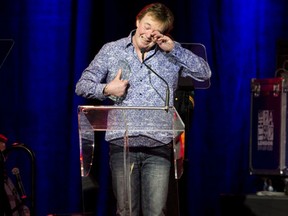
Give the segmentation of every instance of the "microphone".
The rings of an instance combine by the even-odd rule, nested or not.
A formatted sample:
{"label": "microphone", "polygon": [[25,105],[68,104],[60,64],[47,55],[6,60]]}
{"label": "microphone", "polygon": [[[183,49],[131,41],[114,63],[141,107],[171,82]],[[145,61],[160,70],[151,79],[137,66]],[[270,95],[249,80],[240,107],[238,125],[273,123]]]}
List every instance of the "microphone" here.
{"label": "microphone", "polygon": [[16,176],[16,178],[18,186],[19,189],[21,194],[20,195],[21,199],[25,199],[27,198],[24,188],[20,175],[19,169],[15,167],[15,168],[12,169],[12,174]]}
{"label": "microphone", "polygon": [[166,87],[166,93],[165,104],[164,108],[167,113],[169,109],[169,107],[170,91],[169,86],[166,80],[153,70],[150,66],[145,63],[144,59],[144,55],[146,50],[143,48],[140,49],[142,56],[142,63],[152,72],[157,76],[165,83]]}

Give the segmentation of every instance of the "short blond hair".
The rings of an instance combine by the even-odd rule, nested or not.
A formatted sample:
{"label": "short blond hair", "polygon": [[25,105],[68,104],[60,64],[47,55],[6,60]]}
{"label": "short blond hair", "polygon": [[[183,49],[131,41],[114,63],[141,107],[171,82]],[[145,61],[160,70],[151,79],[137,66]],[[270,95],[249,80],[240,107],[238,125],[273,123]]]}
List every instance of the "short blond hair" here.
{"label": "short blond hair", "polygon": [[149,13],[149,15],[150,15],[157,20],[163,23],[163,28],[164,26],[163,33],[164,34],[169,34],[173,28],[174,22],[174,16],[172,12],[168,7],[161,3],[153,3],[146,6],[137,14],[136,19],[140,21],[145,15]]}

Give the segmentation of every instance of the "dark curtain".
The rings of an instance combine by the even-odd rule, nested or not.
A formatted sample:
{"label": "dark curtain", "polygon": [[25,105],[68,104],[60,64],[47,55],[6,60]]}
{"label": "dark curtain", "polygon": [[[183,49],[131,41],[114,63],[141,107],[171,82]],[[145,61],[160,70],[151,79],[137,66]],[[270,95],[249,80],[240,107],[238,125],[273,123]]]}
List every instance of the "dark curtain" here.
{"label": "dark curtain", "polygon": [[[104,43],[122,37],[126,37],[135,26],[135,15],[143,6],[152,1],[83,1],[73,0],[69,1],[59,0],[40,1],[32,0],[0,0],[0,39],[10,39],[15,42],[11,51],[0,69],[0,132],[9,138],[8,145],[17,142],[23,143],[33,150],[36,160],[36,215],[45,215],[49,213],[80,212],[82,207],[81,198],[81,183],[79,159],[79,143],[77,121],[77,106],[92,103],[76,96],[74,92],[75,84],[84,69]],[[219,200],[220,194],[243,194],[256,192],[254,176],[249,175],[248,151],[249,147],[250,107],[250,79],[273,77],[277,68],[277,40],[288,39],[288,19],[287,14],[288,2],[284,0],[241,0],[237,1],[219,0],[173,0],[165,2],[175,14],[175,27],[172,33],[174,39],[180,42],[202,43],[206,46],[208,61],[212,70],[211,87],[207,89],[195,89],[195,106],[187,146],[187,164],[184,177],[181,181],[180,200],[184,200],[181,206],[185,211],[184,215],[219,215],[220,209]],[[104,162],[101,170],[108,177],[99,179],[99,189],[95,203],[99,215],[106,215],[105,211],[111,207],[107,193],[109,187],[108,156],[107,149],[104,148],[102,157]]]}

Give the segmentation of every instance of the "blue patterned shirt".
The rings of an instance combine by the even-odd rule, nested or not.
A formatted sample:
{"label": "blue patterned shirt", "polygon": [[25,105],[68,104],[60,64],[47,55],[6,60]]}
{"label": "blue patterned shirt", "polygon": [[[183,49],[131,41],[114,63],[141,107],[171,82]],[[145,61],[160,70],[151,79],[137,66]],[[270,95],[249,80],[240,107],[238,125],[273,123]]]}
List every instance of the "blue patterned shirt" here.
{"label": "blue patterned shirt", "polygon": [[[122,68],[122,79],[129,79],[129,87],[124,98],[111,98],[116,100],[115,106],[123,106],[160,107],[165,105],[165,101],[167,84],[144,65],[138,57],[136,52],[132,43],[132,36],[134,32],[133,30],[128,37],[124,38],[108,43],[103,46],[89,65],[83,72],[79,80],[76,85],[76,94],[85,98],[103,100],[107,98],[103,93],[104,86],[114,79],[119,69]],[[182,70],[181,76],[189,76],[198,81],[203,81],[211,78],[211,71],[206,61],[194,54],[189,50],[182,47],[180,43],[175,42],[175,47],[171,52],[167,53],[156,47],[149,51],[144,61],[149,66],[169,84],[170,93],[169,105],[173,107],[174,93],[177,87],[179,71]],[[159,134],[150,135],[144,134],[153,139],[153,142],[141,142],[137,144],[133,144],[133,146],[150,146],[159,145],[155,140],[159,141],[165,144],[171,141],[171,139]],[[122,136],[110,133],[106,137],[109,141]],[[138,136],[142,133],[137,133],[132,136]],[[134,119],[139,119],[139,116],[135,116]]]}

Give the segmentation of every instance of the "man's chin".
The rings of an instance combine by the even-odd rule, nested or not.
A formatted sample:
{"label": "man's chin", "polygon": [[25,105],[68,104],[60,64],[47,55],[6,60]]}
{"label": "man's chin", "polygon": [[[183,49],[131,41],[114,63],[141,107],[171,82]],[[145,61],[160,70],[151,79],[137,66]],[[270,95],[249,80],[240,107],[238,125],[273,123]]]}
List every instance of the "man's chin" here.
{"label": "man's chin", "polygon": [[142,49],[147,50],[145,51],[149,51],[155,44],[156,43],[151,43],[147,44],[146,45],[144,44]]}

